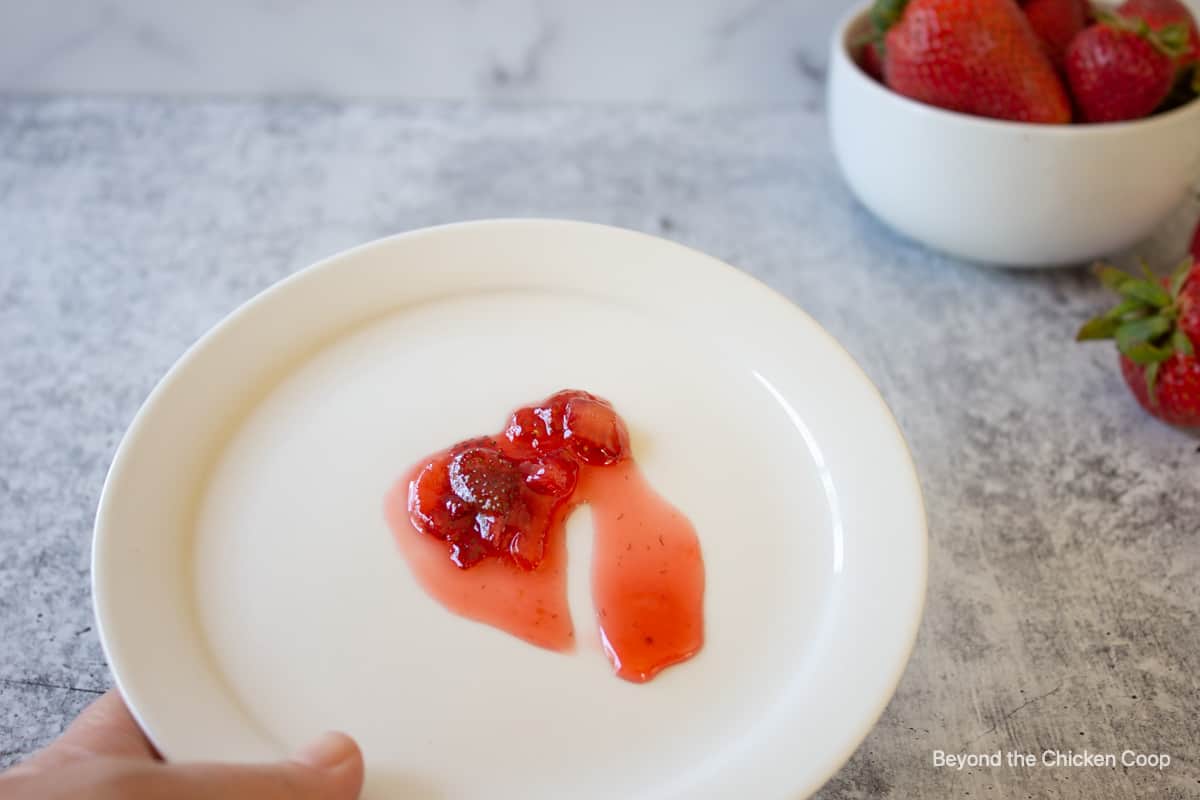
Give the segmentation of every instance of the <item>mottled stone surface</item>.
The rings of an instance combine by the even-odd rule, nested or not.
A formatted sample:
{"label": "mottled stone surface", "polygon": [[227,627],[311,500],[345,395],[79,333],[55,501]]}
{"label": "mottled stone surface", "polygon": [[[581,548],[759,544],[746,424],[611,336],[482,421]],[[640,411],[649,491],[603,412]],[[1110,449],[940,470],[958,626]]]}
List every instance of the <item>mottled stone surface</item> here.
{"label": "mottled stone surface", "polygon": [[[689,114],[640,110],[85,100],[8,99],[0,106],[0,764],[10,763],[54,736],[109,680],[91,619],[88,584],[89,529],[106,468],[122,431],[155,381],[191,341],[252,294],[321,256],[377,236],[439,222],[502,215],[553,215],[618,224],[665,235],[717,255],[755,274],[799,303],[842,341],[882,389],[910,440],[926,493],[932,541],[927,612],[913,659],[880,723],[846,767],[822,790],[821,798],[1178,798],[1200,796],[1200,483],[1200,440],[1147,419],[1125,394],[1109,346],[1076,346],[1072,330],[1106,300],[1082,272],[1020,274],[971,268],[894,237],[853,202],[832,164],[821,111]],[[955,752],[1068,750],[1166,752],[1175,759],[1170,769],[934,769],[934,748]],[[1143,251],[1162,257],[1180,254],[1195,203],[1178,214]]]}

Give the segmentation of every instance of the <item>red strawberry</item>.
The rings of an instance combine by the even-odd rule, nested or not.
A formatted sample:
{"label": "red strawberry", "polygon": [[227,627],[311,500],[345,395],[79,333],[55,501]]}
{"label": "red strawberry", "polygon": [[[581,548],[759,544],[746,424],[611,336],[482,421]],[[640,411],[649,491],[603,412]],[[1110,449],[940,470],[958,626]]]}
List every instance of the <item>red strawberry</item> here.
{"label": "red strawberry", "polygon": [[515,463],[504,455],[487,439],[459,449],[455,452],[448,466],[449,484],[455,495],[464,502],[486,512],[504,514],[510,510],[518,498],[523,476]]}
{"label": "red strawberry", "polygon": [[1140,404],[1151,414],[1171,424],[1187,427],[1200,427],[1200,361],[1196,356],[1196,347],[1200,345],[1200,266],[1189,260],[1169,279],[1158,282],[1135,278],[1110,267],[1099,266],[1098,274],[1103,283],[1123,295],[1124,301],[1109,312],[1088,322],[1080,329],[1077,340],[1116,338],[1123,376]]}
{"label": "red strawberry", "polygon": [[552,452],[562,447],[561,412],[549,407],[522,407],[513,413],[504,433],[506,439],[522,451],[522,455],[535,455],[539,453]]}
{"label": "red strawberry", "polygon": [[455,495],[451,489],[447,467],[450,458],[444,457],[426,465],[411,482],[409,492],[409,511],[413,526],[423,533],[450,543],[450,558],[461,568],[468,568],[478,563],[488,555],[488,548],[475,531],[475,510]]}
{"label": "red strawberry", "polygon": [[573,459],[552,453],[537,460],[521,462],[520,467],[527,487],[540,494],[559,497],[571,494],[576,486],[579,466]]}
{"label": "red strawberry", "polygon": [[880,44],[876,41],[872,41],[865,44],[860,52],[858,60],[859,66],[870,76],[880,82],[884,81],[884,70]]}
{"label": "red strawberry", "polygon": [[1063,65],[1067,48],[1073,38],[1087,26],[1088,9],[1086,0],[1024,0],[1023,10],[1032,27],[1054,65],[1060,69]]}
{"label": "red strawberry", "polygon": [[1072,111],[1063,85],[1015,0],[877,0],[871,16],[878,32],[885,33],[886,64],[885,69],[886,84],[898,93],[924,103],[959,112],[1002,119],[1040,123],[1069,123]]}
{"label": "red strawberry", "polygon": [[1200,30],[1188,7],[1178,0],[1128,0],[1117,9],[1117,15],[1125,18],[1142,20],[1153,30],[1161,34],[1173,26],[1180,26],[1187,31],[1187,38],[1181,49],[1177,62],[1181,68],[1200,61]]}
{"label": "red strawberry", "polygon": [[1089,122],[1107,122],[1142,118],[1149,115],[1163,103],[1173,87],[1176,69],[1171,48],[1143,23],[1106,15],[1102,21],[1086,29],[1071,42],[1066,56],[1066,74],[1076,102],[1085,120]]}
{"label": "red strawberry", "polygon": [[1176,354],[1160,364],[1157,375],[1156,398],[1152,400],[1147,387],[1146,367],[1138,365],[1125,356],[1121,357],[1122,374],[1142,407],[1167,423],[1184,427],[1200,427],[1200,362],[1195,357]]}
{"label": "red strawberry", "polygon": [[569,450],[586,465],[605,466],[616,462],[627,456],[629,448],[629,437],[623,422],[608,402],[591,395],[572,397],[566,404],[564,415],[564,438]]}

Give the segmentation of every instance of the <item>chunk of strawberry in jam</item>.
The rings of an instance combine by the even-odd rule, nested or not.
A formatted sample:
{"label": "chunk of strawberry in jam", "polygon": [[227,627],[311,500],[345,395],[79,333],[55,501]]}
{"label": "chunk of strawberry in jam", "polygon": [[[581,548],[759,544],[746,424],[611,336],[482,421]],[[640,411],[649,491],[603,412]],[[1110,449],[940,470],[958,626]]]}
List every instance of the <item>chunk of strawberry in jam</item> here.
{"label": "chunk of strawberry in jam", "polygon": [[[403,518],[396,494],[403,482],[388,493],[386,514],[419,583],[456,614],[501,628],[539,646],[567,652],[576,642],[567,602],[564,535],[567,517],[578,502],[592,504],[594,520],[592,589],[602,644],[619,676],[640,684],[663,669],[693,656],[703,644],[704,571],[698,538],[684,515],[656,494],[635,465],[627,429],[609,402],[585,392],[565,391],[513,412],[503,433],[463,442],[432,455],[407,473],[408,519]],[[488,558],[497,561],[473,573],[468,571]]]}
{"label": "chunk of strawberry in jam", "polygon": [[504,516],[481,512],[475,515],[474,526],[479,538],[487,542],[494,549],[501,549],[501,543],[506,537],[507,524]]}
{"label": "chunk of strawberry in jam", "polygon": [[409,485],[409,506],[410,518],[415,528],[425,534],[450,543],[450,559],[461,568],[469,568],[490,555],[489,548],[478,536],[473,509],[454,494],[450,487],[447,458],[440,458],[426,465]]}
{"label": "chunk of strawberry in jam", "polygon": [[465,515],[466,508],[460,503],[447,503],[448,499],[454,497],[450,489],[445,459],[440,459],[427,464],[412,481],[409,488],[409,513],[416,528],[438,538],[446,539],[452,522],[462,519]]}
{"label": "chunk of strawberry in jam", "polygon": [[567,401],[564,411],[564,441],[569,451],[586,464],[594,466],[606,466],[617,462],[627,456],[629,448],[628,432],[623,422],[609,403],[584,393],[579,393]]}
{"label": "chunk of strawberry in jam", "polygon": [[411,481],[409,493],[410,520],[419,531],[449,543],[452,562],[465,569],[488,557],[507,558],[524,569],[535,569],[544,558],[547,535],[558,510],[568,503],[576,488],[581,465],[606,466],[628,457],[628,431],[609,403],[584,391],[568,390],[554,394],[541,403],[515,410],[501,438],[482,437],[465,441],[434,457]]}
{"label": "chunk of strawberry in jam", "polygon": [[505,514],[517,500],[523,478],[516,464],[492,445],[488,439],[486,444],[473,444],[457,450],[451,458],[448,469],[449,484],[455,495],[464,502],[483,511],[499,515]]}
{"label": "chunk of strawberry in jam", "polygon": [[562,414],[560,410],[547,406],[520,408],[513,413],[505,430],[505,438],[519,449],[522,454],[531,456],[536,454],[552,452],[563,447]]}
{"label": "chunk of strawberry in jam", "polygon": [[522,461],[518,467],[523,474],[526,487],[539,494],[557,497],[568,496],[573,492],[577,481],[579,468],[576,462],[565,456],[553,453],[536,460]]}
{"label": "chunk of strawberry in jam", "polygon": [[545,540],[547,529],[537,530],[528,529],[518,531],[511,541],[509,548],[509,553],[519,566],[527,570],[534,569],[543,560],[545,552]]}
{"label": "chunk of strawberry in jam", "polygon": [[474,566],[493,554],[489,548],[475,536],[465,534],[457,539],[451,540],[450,557],[454,564],[463,569],[467,569]]}

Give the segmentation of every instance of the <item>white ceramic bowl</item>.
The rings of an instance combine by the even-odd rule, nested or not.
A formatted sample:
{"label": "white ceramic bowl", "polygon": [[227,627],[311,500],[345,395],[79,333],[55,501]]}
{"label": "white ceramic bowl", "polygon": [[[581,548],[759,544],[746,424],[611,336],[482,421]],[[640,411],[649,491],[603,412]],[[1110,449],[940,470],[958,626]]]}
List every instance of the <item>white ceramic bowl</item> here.
{"label": "white ceramic bowl", "polygon": [[[146,401],[117,452],[97,514],[92,577],[100,636],[118,684],[159,751],[172,761],[273,759],[325,728],[345,729],[361,743],[367,762],[366,800],[413,798],[702,800],[734,797],[791,800],[817,790],[865,738],[897,684],[916,635],[925,590],[926,536],[920,489],[905,443],[877,390],[837,343],[786,299],[717,260],[659,238],[597,225],[541,219],[462,223],[391,237],[336,255],[274,286],[231,315],[184,355]],[[629,424],[637,461],[655,487],[696,525],[706,564],[705,646],[699,655],[641,687],[615,678],[603,654],[588,590],[588,515],[581,511],[568,523],[568,590],[580,648],[574,655],[554,654],[445,611],[413,581],[384,517],[384,499],[404,470],[427,452],[498,426],[510,408],[564,386],[584,386],[612,399]]]}
{"label": "white ceramic bowl", "polygon": [[865,74],[852,59],[849,45],[868,29],[867,11],[863,7],[846,16],[833,35],[829,85],[829,113],[833,148],[847,182],[862,203],[892,228],[929,246],[972,261],[1015,267],[1071,266],[1129,247],[1150,234],[1183,200],[1200,173],[1200,101],[1145,120],[1115,124],[1050,126],[997,121],[943,110],[897,95]]}

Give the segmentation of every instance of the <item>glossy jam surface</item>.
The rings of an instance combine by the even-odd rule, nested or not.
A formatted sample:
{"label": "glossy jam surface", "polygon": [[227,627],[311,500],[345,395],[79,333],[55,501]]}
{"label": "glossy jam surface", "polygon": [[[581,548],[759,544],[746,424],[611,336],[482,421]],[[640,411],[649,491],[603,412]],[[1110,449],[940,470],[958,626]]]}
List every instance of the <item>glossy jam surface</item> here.
{"label": "glossy jam surface", "polygon": [[387,516],[399,546],[420,584],[436,599],[457,614],[492,625],[539,646],[558,651],[573,649],[575,636],[567,604],[565,522],[573,507],[590,504],[594,523],[592,595],[603,647],[619,676],[638,683],[648,680],[664,668],[692,657],[703,644],[704,567],[698,540],[689,520],[650,488],[632,457],[626,426],[608,401],[573,389],[555,394],[542,403],[515,410],[501,434],[463,441],[420,462],[394,486],[386,501]]}

